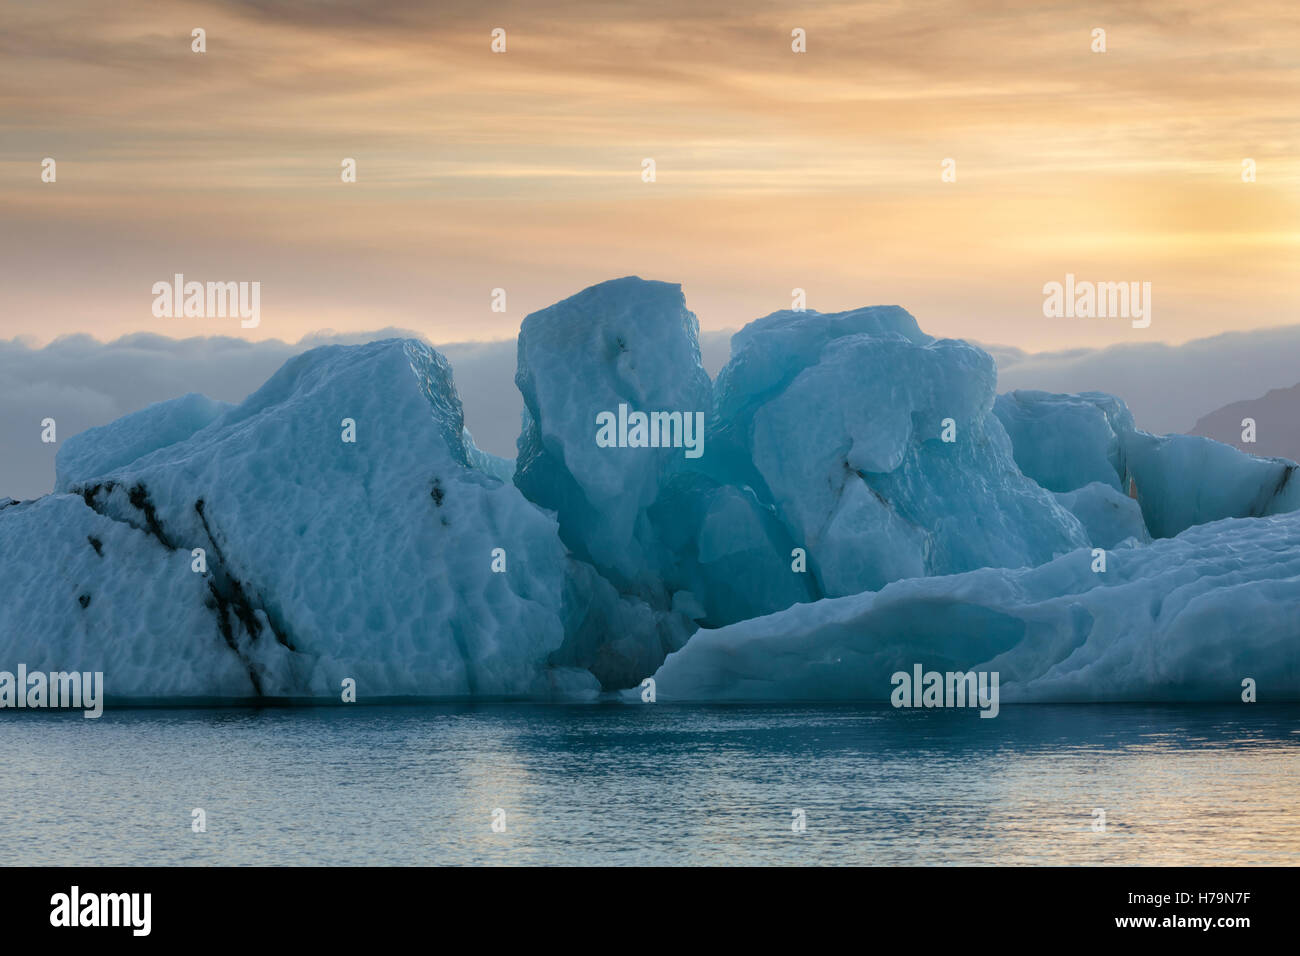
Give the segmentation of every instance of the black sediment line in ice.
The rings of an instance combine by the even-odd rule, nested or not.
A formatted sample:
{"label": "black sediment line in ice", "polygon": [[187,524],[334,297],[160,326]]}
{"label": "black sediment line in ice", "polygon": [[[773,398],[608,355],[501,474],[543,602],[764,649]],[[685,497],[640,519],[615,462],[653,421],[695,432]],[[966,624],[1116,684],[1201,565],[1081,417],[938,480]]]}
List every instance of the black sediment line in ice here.
{"label": "black sediment line in ice", "polygon": [[152,534],[169,550],[177,550],[167,539],[155,509],[149,498],[147,490],[142,481],[138,483],[128,491],[128,499],[131,505],[144,514],[148,531]]}
{"label": "black sediment line in ice", "polygon": [[231,621],[231,604],[213,580],[209,580],[208,586],[216,606],[218,627],[226,643],[237,656],[246,669],[255,693],[259,697],[264,695],[260,679],[253,664],[240,651]]}
{"label": "black sediment line in ice", "polygon": [[205,510],[205,500],[200,498],[195,503],[194,508],[199,517],[217,563],[209,562],[209,572],[212,576],[209,582],[209,588],[214,590],[238,618],[251,638],[255,640],[261,635],[262,626],[254,611],[260,610],[265,614],[267,626],[278,643],[292,651],[296,649],[282,627],[276,626],[267,608],[255,606],[248,596],[241,581],[226,571],[227,559],[213,532]]}

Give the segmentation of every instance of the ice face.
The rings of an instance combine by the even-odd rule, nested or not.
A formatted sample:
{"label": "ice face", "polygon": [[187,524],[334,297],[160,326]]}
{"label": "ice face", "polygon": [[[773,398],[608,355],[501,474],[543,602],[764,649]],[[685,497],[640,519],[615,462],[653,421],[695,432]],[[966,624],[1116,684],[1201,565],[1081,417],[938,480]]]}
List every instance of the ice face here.
{"label": "ice face", "polygon": [[777,610],[821,596],[806,573],[792,573],[794,542],[771,508],[761,503],[751,488],[725,485],[697,472],[675,475],[665,486],[648,513],[662,551],[657,560],[677,609],[703,626],[719,626]]}
{"label": "ice face", "polygon": [[711,406],[711,384],[700,363],[697,318],[687,310],[680,286],[630,277],[600,284],[524,319],[519,336],[517,382],[525,402],[525,429],[519,440],[515,484],[532,501],[557,513],[562,538],[578,557],[591,562],[621,590],[663,601],[661,576],[651,564],[655,546],[645,515],[667,477],[686,463],[685,447],[603,447],[597,443],[598,416],[609,413],[619,420],[621,404],[628,414],[659,412],[706,416]]}
{"label": "ice face", "polygon": [[688,615],[678,610],[652,607],[640,598],[620,593],[588,564],[574,560],[569,563],[564,600],[566,639],[564,645],[547,659],[553,667],[572,674],[588,675],[587,679],[608,690],[631,687],[639,682],[663,661],[667,654],[683,646],[695,628]]}
{"label": "ice face", "polygon": [[[20,662],[30,671],[101,671],[108,699],[139,698],[252,697],[252,681],[281,672],[289,652],[273,640],[254,645],[241,632],[232,647],[221,632],[206,578],[191,572],[189,553],[169,549],[144,531],[96,513],[77,495],[55,494],[0,510],[0,580],[4,580],[4,599],[0,609],[0,658],[11,673]],[[271,693],[277,685],[272,677],[264,688]]]}
{"label": "ice face", "polygon": [[1154,436],[1138,430],[1125,436],[1124,451],[1129,472],[1133,478],[1145,520],[1153,536],[1161,537],[1177,535],[1189,527],[1227,517],[1266,516],[1300,509],[1300,477],[1296,473],[1298,465],[1285,459],[1260,459],[1204,437],[1182,435]]}
{"label": "ice face", "polygon": [[1300,700],[1300,513],[1257,519],[1230,519],[1193,528],[1172,539],[1111,551],[1105,572],[1094,573],[1092,551],[1080,550],[1033,569],[983,569],[954,576],[900,581],[874,592],[816,602],[715,630],[700,630],[654,674],[659,700],[788,699],[889,699],[892,674],[914,670],[998,672],[1002,701],[1240,700],[1245,678],[1255,681],[1261,700]]}
{"label": "ice face", "polygon": [[1135,428],[1125,403],[1113,396],[1095,392],[1070,395],[1018,390],[998,397],[994,410],[1012,439],[1016,461],[1025,474],[1053,492],[1070,492],[1096,481],[1137,496],[1146,527],[1154,537],[1172,537],[1192,526],[1229,517],[1265,516],[1300,508],[1300,486],[1293,478],[1297,465],[1287,459],[1260,459],[1206,438],[1182,435],[1154,436]]}
{"label": "ice face", "polygon": [[[990,414],[997,379],[993,362],[985,352],[960,341],[929,339],[903,309],[889,308],[825,316],[781,312],[747,328],[732,341],[736,354],[717,380],[717,446],[723,459],[714,472],[752,481],[761,499],[770,502],[793,542],[806,550],[819,593],[830,596],[858,593],[901,578],[955,572],[983,566],[1019,566],[1040,563],[1087,541],[1078,520],[1017,469],[1002,425]],[[821,347],[817,351],[797,344],[805,334]]]}
{"label": "ice face", "polygon": [[914,317],[899,306],[876,306],[836,313],[825,314],[814,311],[780,311],[749,323],[731,338],[731,359],[718,374],[717,399],[719,418],[724,421],[749,421],[758,404],[783,390],[800,371],[817,363],[825,346],[838,338],[860,334],[878,338],[894,338],[920,345],[931,343],[933,339],[921,331]]}
{"label": "ice face", "polygon": [[[546,658],[563,645],[566,555],[553,520],[507,484],[470,467],[460,405],[446,360],[418,342],[388,341],[365,346],[322,348],[297,356],[240,406],[227,410],[200,432],[125,464],[70,482],[78,503],[95,521],[116,523],[170,555],[185,588],[211,590],[208,625],[233,635],[226,654],[245,666],[245,693],[337,697],[343,678],[356,679],[359,695],[544,695],[552,675]],[[76,461],[109,460],[88,432]],[[253,650],[278,646],[279,663],[259,668]],[[207,575],[190,571],[190,553],[197,547],[206,551]],[[98,562],[83,558],[91,582],[102,575]],[[144,585],[123,585],[139,598]],[[122,687],[109,671],[110,689]],[[104,436],[120,445],[111,427]]]}
{"label": "ice face", "polygon": [[508,483],[512,482],[515,469],[515,462],[486,452],[477,447],[467,427],[463,432],[463,440],[468,464],[474,469]]}
{"label": "ice face", "polygon": [[750,323],[731,338],[731,359],[719,372],[715,387],[715,416],[709,431],[713,450],[705,466],[713,473],[737,483],[761,486],[762,481],[752,468],[752,432],[756,413],[766,402],[780,395],[803,370],[818,363],[824,348],[832,341],[859,333],[879,339],[895,339],[922,345],[934,340],[923,333],[911,315],[898,306],[878,306],[825,315],[814,311],[780,311]]}
{"label": "ice face", "polygon": [[1018,390],[997,396],[993,413],[999,418],[1012,442],[1016,463],[1025,474],[1052,492],[1071,492],[1093,482],[1102,482],[1122,492],[1121,481],[1125,468],[1122,438],[1135,430],[1132,416],[1122,401],[1105,393],[1091,392],[1074,395],[1028,390]]}

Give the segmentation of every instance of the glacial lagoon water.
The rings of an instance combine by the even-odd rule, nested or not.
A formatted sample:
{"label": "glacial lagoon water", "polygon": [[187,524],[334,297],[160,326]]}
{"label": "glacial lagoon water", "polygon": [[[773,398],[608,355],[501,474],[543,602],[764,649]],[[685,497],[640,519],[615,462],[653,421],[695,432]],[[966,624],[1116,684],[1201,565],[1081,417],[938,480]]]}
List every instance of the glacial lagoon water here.
{"label": "glacial lagoon water", "polygon": [[[302,708],[110,710],[98,721],[73,713],[0,711],[0,835],[8,864],[923,864],[1300,864],[1300,706],[1004,706],[996,719],[979,719],[977,711],[905,711],[877,705],[737,705],[473,703]],[[191,830],[195,807],[206,816],[206,833]],[[491,828],[496,808],[504,810],[505,832]],[[795,810],[804,810],[806,830],[794,832]],[[1105,832],[1094,830],[1097,808],[1105,811]]]}

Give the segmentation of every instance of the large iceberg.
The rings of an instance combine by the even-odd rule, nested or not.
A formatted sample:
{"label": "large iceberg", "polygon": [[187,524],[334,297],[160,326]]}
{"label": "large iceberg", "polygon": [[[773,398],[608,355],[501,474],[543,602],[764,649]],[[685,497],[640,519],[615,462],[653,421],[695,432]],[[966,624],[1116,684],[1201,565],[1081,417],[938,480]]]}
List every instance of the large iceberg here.
{"label": "large iceberg", "polygon": [[[698,622],[720,625],[817,597],[805,578],[790,573],[791,539],[772,508],[748,488],[711,477],[706,467],[717,455],[705,426],[713,412],[713,386],[700,363],[697,319],[686,308],[681,286],[629,277],[601,284],[525,318],[519,336],[517,381],[526,404],[514,482],[531,501],[556,512],[561,537],[578,558],[589,562],[623,594],[670,618],[658,626],[670,636],[666,650],[674,649]],[[665,435],[649,430],[638,445],[632,432],[626,445],[621,442],[626,418],[664,416]],[[597,440],[603,415],[614,419],[621,440],[615,446]]]}
{"label": "large iceberg", "polygon": [[[630,277],[599,285],[525,319],[520,333],[518,382],[527,407],[515,481],[529,499],[557,512],[562,540],[624,592],[710,627],[733,622],[825,596],[856,593],[897,579],[983,567],[1035,565],[1090,541],[1080,519],[1017,468],[1003,426],[992,413],[996,371],[989,355],[963,342],[933,339],[900,307],[876,307],[835,314],[779,312],[752,323],[733,338],[732,355],[713,388],[699,364],[697,325],[677,286]],[[597,440],[599,418],[616,410],[709,416],[698,456],[651,441],[649,447],[610,447]]]}
{"label": "large iceberg", "polygon": [[446,358],[422,343],[403,340],[319,348],[296,357],[236,407],[188,394],[67,439],[57,457],[56,493],[28,503],[0,497],[0,658],[36,670],[103,670],[109,700],[337,699],[349,678],[360,697],[587,697],[634,687],[653,673],[664,699],[887,697],[891,672],[909,663],[1001,670],[1006,700],[1227,699],[1230,685],[1250,677],[1271,697],[1297,696],[1300,488],[1292,461],[1255,458],[1206,439],[1142,433],[1121,400],[1105,394],[996,393],[996,371],[988,354],[964,342],[928,337],[905,310],[890,305],[839,313],[779,312],[745,326],[715,384],[700,366],[697,323],[678,286],[631,277],[601,284],[524,319],[517,350],[525,420],[513,463],[475,447]]}

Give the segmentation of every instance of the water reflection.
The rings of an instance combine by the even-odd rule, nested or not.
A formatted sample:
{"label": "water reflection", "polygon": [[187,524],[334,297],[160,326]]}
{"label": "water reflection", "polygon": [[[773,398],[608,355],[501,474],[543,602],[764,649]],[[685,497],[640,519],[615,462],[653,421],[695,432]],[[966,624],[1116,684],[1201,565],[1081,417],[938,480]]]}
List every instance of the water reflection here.
{"label": "water reflection", "polygon": [[[1294,810],[1300,773],[1300,708],[1292,706],[1006,706],[995,720],[980,720],[977,711],[906,711],[871,705],[753,706],[459,704],[305,709],[112,711],[96,722],[71,714],[9,713],[0,718],[0,838],[22,851],[11,863],[196,863],[935,864],[1300,863],[1300,818]],[[208,833],[190,832],[194,807],[207,811]],[[806,811],[807,831],[792,832],[792,809]],[[505,810],[506,832],[490,828],[495,808]],[[1098,809],[1105,811],[1105,833],[1093,829]]]}

